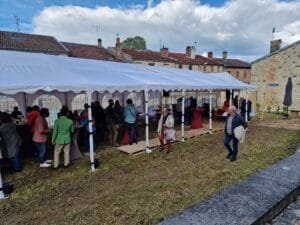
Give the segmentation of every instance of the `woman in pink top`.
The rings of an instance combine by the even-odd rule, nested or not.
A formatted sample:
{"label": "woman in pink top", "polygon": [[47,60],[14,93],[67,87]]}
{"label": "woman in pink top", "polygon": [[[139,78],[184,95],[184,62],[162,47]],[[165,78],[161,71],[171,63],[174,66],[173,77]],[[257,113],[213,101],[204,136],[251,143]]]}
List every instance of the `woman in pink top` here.
{"label": "woman in pink top", "polygon": [[49,111],[47,108],[43,108],[40,110],[40,114],[36,119],[33,128],[33,143],[34,141],[36,147],[38,150],[38,155],[40,163],[40,167],[50,167],[51,165],[51,161],[50,160],[46,160],[46,148],[47,136],[49,132],[48,124],[46,120],[46,119],[49,115]]}

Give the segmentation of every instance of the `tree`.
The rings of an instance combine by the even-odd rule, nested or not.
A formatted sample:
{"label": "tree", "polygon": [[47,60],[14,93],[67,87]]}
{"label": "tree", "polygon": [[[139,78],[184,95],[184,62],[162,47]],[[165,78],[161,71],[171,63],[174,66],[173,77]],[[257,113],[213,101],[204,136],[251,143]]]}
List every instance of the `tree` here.
{"label": "tree", "polygon": [[143,50],[146,49],[146,42],[144,38],[140,36],[136,36],[133,38],[130,37],[125,40],[121,43],[122,48],[139,49]]}

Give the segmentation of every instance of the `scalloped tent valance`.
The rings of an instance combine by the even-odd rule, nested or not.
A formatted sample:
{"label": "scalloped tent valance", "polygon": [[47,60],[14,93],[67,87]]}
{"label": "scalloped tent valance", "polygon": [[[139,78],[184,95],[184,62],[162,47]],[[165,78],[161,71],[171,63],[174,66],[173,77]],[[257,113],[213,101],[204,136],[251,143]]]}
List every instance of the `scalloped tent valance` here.
{"label": "scalloped tent valance", "polygon": [[222,90],[226,89],[247,90],[255,90],[255,87],[242,82],[225,72],[221,73],[203,73],[195,71],[163,67],[153,67],[145,65],[112,62],[96,60],[74,58],[62,56],[58,56],[35,53],[19,52],[14,51],[0,50],[0,74],[1,78],[0,87],[0,93],[7,94],[15,94],[21,92],[31,94],[41,90],[49,92],[55,90],[62,92],[67,92],[72,91],[78,93],[84,91],[92,92],[95,91],[103,92],[107,91],[111,92],[118,91],[165,90]]}

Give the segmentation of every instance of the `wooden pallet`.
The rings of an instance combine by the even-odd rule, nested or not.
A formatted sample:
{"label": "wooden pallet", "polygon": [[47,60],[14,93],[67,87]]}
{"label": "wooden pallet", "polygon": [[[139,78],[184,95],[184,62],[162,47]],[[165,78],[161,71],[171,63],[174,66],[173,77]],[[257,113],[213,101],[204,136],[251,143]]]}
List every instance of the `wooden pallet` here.
{"label": "wooden pallet", "polygon": [[[146,143],[143,139],[143,141],[139,141],[138,144],[126,145],[125,145],[118,147],[119,151],[126,154],[133,155],[140,154],[144,152],[145,150]],[[209,133],[208,126],[204,126],[203,128],[198,129],[194,129],[186,131],[185,132],[185,140],[199,136],[204,135]],[[149,140],[150,144],[150,149],[154,149],[159,147],[158,146],[160,145],[158,138],[154,138]],[[222,124],[217,124],[213,129],[213,133],[219,132],[224,130],[224,125]],[[179,142],[181,140],[179,140],[181,136],[181,131],[176,131],[176,135],[177,139],[175,142]]]}

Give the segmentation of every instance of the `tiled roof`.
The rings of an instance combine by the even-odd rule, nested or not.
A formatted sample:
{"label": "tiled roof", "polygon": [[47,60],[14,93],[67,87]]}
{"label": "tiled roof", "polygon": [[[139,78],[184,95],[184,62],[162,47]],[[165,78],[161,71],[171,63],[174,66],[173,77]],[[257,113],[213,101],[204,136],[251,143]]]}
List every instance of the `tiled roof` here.
{"label": "tiled roof", "polygon": [[163,57],[160,52],[153,51],[149,50],[141,50],[124,48],[123,47],[122,51],[127,54],[131,56],[133,60],[144,60],[159,61],[168,62],[177,63],[179,62],[175,59],[170,57]]}
{"label": "tiled roof", "polygon": [[168,55],[173,58],[177,59],[180,63],[184,64],[193,65],[202,65],[206,63],[206,64],[211,65],[223,65],[218,62],[214,60],[200,55],[196,55],[194,59],[187,57],[185,53],[171,53],[171,51]]}
{"label": "tiled roof", "polygon": [[250,69],[251,68],[251,64],[247,62],[236,59],[228,59],[224,60],[221,58],[213,58],[214,60],[219,62],[220,63],[224,65],[224,67],[231,68],[246,68]]}
{"label": "tiled roof", "polygon": [[31,34],[20,33],[16,32],[0,31],[0,49],[13,50],[19,51],[40,52],[52,54],[68,54],[68,52],[54,37],[50,36],[39,35]]}
{"label": "tiled roof", "polygon": [[111,61],[119,61],[106,49],[102,47],[99,47],[95,45],[80,44],[76,43],[60,42],[70,51],[69,56],[74,57],[80,58],[93,59]]}

